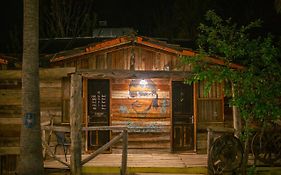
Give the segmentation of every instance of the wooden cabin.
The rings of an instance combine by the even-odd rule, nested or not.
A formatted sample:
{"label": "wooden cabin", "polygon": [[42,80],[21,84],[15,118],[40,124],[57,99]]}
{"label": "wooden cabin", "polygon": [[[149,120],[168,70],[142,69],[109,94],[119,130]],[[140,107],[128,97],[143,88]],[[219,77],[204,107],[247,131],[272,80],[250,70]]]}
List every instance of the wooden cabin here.
{"label": "wooden cabin", "polygon": [[[128,126],[129,138],[128,148],[131,153],[151,151],[164,152],[188,152],[207,153],[207,127],[214,126],[232,127],[232,113],[225,100],[221,84],[214,84],[209,94],[205,96],[203,91],[205,82],[190,85],[182,83],[190,73],[192,67],[181,62],[179,56],[188,56],[196,54],[191,50],[151,38],[140,36],[122,36],[96,43],[46,56],[50,61],[50,68],[40,70],[41,122],[54,118],[56,124],[68,125],[70,121],[70,74],[78,74],[82,76],[82,89],[78,89],[82,92],[83,116],[83,126]],[[20,146],[14,142],[19,141],[19,129],[21,122],[21,71],[1,71],[0,76],[0,122],[1,144],[7,146],[11,145],[16,147]],[[105,131],[88,131],[83,133],[83,146],[85,152],[96,149],[110,140],[117,133]],[[212,64],[223,64],[222,61],[212,58],[207,58]],[[111,151],[118,151],[121,145],[117,145]],[[6,135],[7,131],[11,133]]]}
{"label": "wooden cabin", "polygon": [[[83,81],[83,120],[84,126],[98,126],[102,125],[117,126],[127,126],[129,129],[129,149],[133,150],[146,149],[162,151],[206,152],[207,132],[207,126],[232,126],[231,119],[231,112],[225,103],[222,88],[220,84],[214,84],[210,93],[204,97],[204,83],[189,85],[183,83],[184,79],[190,74],[191,66],[183,64],[178,56],[188,56],[196,54],[193,51],[183,48],[178,45],[172,45],[165,42],[146,37],[138,36],[123,36],[63,52],[52,55],[50,60],[52,67],[76,67],[76,73],[81,74]],[[95,149],[109,140],[115,133],[102,132],[93,132],[85,133],[85,150]],[[62,123],[69,123],[69,86],[70,82],[69,78],[64,78],[62,84],[63,89],[62,100]],[[216,64],[222,64],[222,62],[209,57],[209,61]]]}

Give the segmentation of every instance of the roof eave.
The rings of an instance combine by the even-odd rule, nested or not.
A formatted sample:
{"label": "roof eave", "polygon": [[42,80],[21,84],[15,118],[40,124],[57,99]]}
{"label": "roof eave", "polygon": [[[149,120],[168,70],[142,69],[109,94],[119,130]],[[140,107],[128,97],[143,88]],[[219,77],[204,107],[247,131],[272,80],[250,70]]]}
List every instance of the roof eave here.
{"label": "roof eave", "polygon": [[85,48],[84,52],[70,55],[64,56],[55,57],[51,59],[50,58],[50,62],[56,62],[68,59],[85,55],[96,52],[112,48],[118,46],[124,45],[129,43],[132,42],[132,39],[128,37],[121,37],[111,40],[105,41],[101,43],[96,44],[92,46],[89,46]]}

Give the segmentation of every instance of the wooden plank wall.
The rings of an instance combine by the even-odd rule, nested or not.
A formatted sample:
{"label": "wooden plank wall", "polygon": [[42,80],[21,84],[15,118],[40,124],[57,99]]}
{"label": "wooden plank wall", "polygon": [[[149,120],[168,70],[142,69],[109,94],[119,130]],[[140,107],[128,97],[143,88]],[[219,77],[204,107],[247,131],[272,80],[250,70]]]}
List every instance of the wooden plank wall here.
{"label": "wooden plank wall", "polygon": [[0,146],[2,150],[1,153],[2,155],[9,154],[13,154],[13,152],[19,153],[20,130],[21,124],[21,81],[20,79],[8,80],[2,80],[1,78],[0,85]]}
{"label": "wooden plank wall", "polygon": [[189,71],[191,67],[187,65],[183,65],[177,55],[161,51],[151,48],[139,46],[124,46],[124,47],[106,50],[102,52],[93,53],[75,58],[54,63],[53,62],[53,66],[66,67],[75,67],[79,69],[109,70],[130,70],[133,66],[133,70],[164,70],[183,71],[181,70]]}
{"label": "wooden plank wall", "polygon": [[[21,117],[21,102],[22,104],[21,97],[21,80],[11,80],[7,81],[3,80],[0,80],[0,96],[1,94],[0,103],[0,146],[19,146],[19,141],[21,122],[22,124]],[[61,112],[61,80],[45,80],[40,82],[40,103],[41,113],[42,119],[41,117],[41,122],[48,121],[50,117],[54,117],[57,122],[60,122]]]}
{"label": "wooden plank wall", "polygon": [[[155,49],[151,47],[140,45],[123,45],[105,50],[74,58],[54,63],[54,66],[60,66],[62,67],[73,66],[79,69],[110,70],[128,70],[151,71],[157,71],[161,70],[172,71],[190,71],[192,67],[182,64],[177,55]],[[145,114],[141,114],[137,115],[135,111],[132,110],[132,105],[136,100],[136,98],[130,98],[128,92],[130,80],[117,79],[112,81],[111,101],[112,107],[111,115],[112,125],[140,126],[152,127],[165,126],[164,133],[164,136],[156,132],[146,133],[146,135],[139,131],[135,133],[136,137],[132,136],[132,131],[129,135],[129,142],[130,147],[145,147],[152,148],[157,146],[167,148],[170,146],[170,138],[169,134],[171,126],[170,125],[170,111],[168,111],[166,116],[159,113],[160,107],[156,110],[152,108]],[[204,94],[204,83],[200,83],[198,87],[198,93],[196,97],[197,107],[197,148],[199,152],[202,151],[206,152],[207,144],[207,126],[227,126],[224,119],[224,100],[222,91],[222,87],[219,83],[213,86],[210,93],[206,96]],[[169,92],[170,88],[168,79],[165,83],[155,79],[156,84],[160,86],[165,85],[167,89],[160,92],[158,102],[163,103],[164,94]],[[138,101],[143,103],[144,106],[148,106],[153,98],[149,100],[148,99],[139,98]],[[171,100],[170,97],[166,97],[167,102]],[[160,144],[155,140],[159,140]]]}
{"label": "wooden plank wall", "polygon": [[223,111],[223,100],[224,100],[222,92],[222,85],[217,83],[213,84],[211,88],[210,87],[210,92],[207,94],[204,93],[204,89],[206,85],[206,83],[202,82],[200,82],[198,88],[198,122],[221,122],[224,120]]}
{"label": "wooden plank wall", "polygon": [[224,98],[222,87],[222,84],[215,83],[212,86],[209,93],[205,94],[204,91],[206,84],[205,82],[200,82],[198,86],[197,103],[198,104],[197,108],[197,112],[198,116],[197,117],[197,151],[200,153],[206,153],[207,149],[207,128],[210,127],[232,127],[232,122],[231,117],[228,122],[225,122],[224,113],[225,113]]}
{"label": "wooden plank wall", "polygon": [[[147,148],[151,149],[155,148],[160,149],[170,149],[170,133],[171,129],[170,108],[170,79],[151,79],[149,82],[154,84],[156,88],[156,92],[158,95],[158,107],[152,105],[152,101],[156,99],[155,95],[150,94],[142,96],[138,96],[132,97],[130,94],[130,84],[134,81],[138,82],[141,80],[125,79],[113,79],[111,82],[111,126],[127,126],[129,129],[129,148],[133,148],[140,149]],[[113,133],[114,136],[117,133]]]}
{"label": "wooden plank wall", "polygon": [[[16,71],[14,70],[7,70],[5,71],[0,71],[0,147],[1,149],[0,154],[4,155],[7,154],[19,154],[20,132],[22,121],[22,104],[21,85],[22,87],[21,76],[21,70]],[[64,68],[62,69],[52,69],[40,71],[40,102],[41,118],[41,122],[49,121],[52,116],[57,124],[61,122],[62,108],[62,77],[75,70],[76,69],[70,68]]]}

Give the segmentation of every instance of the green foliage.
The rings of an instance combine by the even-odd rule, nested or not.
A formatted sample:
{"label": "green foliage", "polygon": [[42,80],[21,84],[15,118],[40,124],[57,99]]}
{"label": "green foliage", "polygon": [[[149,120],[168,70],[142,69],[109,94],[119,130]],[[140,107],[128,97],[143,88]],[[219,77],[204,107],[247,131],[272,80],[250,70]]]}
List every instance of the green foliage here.
{"label": "green foliage", "polygon": [[247,175],[252,175],[256,174],[256,167],[257,166],[253,165],[248,169]]}
{"label": "green foliage", "polygon": [[[261,26],[261,20],[255,21],[245,26],[239,26],[230,19],[224,20],[217,15],[212,11],[208,11],[206,15],[206,20],[207,24],[200,24],[199,28],[200,32],[197,42],[198,44],[198,54],[194,57],[183,57],[184,63],[193,65],[193,74],[185,80],[188,83],[206,80],[207,84],[206,92],[214,82],[225,83],[225,89],[226,95],[231,96],[231,83],[234,88],[234,96],[232,99],[232,104],[237,106],[243,119],[260,120],[272,120],[279,119],[281,114],[281,80],[280,47],[275,46],[274,39],[271,35],[264,37],[255,37],[251,32]],[[225,65],[218,65],[204,60],[208,56],[215,57],[223,61]],[[244,66],[242,69],[235,69],[230,66],[234,63]]]}
{"label": "green foliage", "polygon": [[[239,26],[230,19],[224,20],[212,11],[208,11],[206,17],[207,24],[201,24],[199,27],[200,33],[198,37],[198,54],[193,57],[183,57],[183,62],[187,64],[191,64],[193,68],[193,74],[186,78],[186,82],[189,83],[200,81],[208,82],[204,93],[208,93],[212,84],[216,82],[224,83],[225,94],[231,97],[231,104],[237,107],[244,122],[240,139],[244,144],[245,153],[242,168],[243,174],[246,174],[249,146],[248,144],[252,129],[250,125],[252,121],[259,122],[280,119],[281,115],[281,49],[280,44],[274,42],[274,38],[270,35],[263,37],[253,35],[252,31],[261,26],[261,20],[255,21],[245,26]],[[222,64],[214,64],[209,57],[218,58]],[[247,172],[250,174],[254,173],[255,168],[253,167]],[[240,65],[233,67],[233,63]]]}

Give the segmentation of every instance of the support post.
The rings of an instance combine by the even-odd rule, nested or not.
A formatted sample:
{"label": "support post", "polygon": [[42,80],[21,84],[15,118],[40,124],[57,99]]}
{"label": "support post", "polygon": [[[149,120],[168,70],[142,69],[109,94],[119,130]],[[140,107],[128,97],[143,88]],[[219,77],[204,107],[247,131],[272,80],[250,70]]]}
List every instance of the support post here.
{"label": "support post", "polygon": [[[45,130],[41,130],[42,134],[41,136],[42,142],[45,141],[46,137],[46,131]],[[45,146],[41,147],[43,148],[43,160],[45,160],[46,156],[46,147]]]}
{"label": "support post", "polygon": [[128,132],[127,130],[123,130],[123,144],[122,157],[122,161],[121,170],[120,174],[122,175],[126,175],[127,165],[127,157],[128,141]]}
{"label": "support post", "polygon": [[[239,115],[238,110],[236,106],[234,106],[232,107],[233,115],[233,126],[235,130],[234,133],[234,135],[238,137],[240,135],[241,129],[241,119]],[[232,97],[235,98],[235,92],[234,85],[232,82]]]}
{"label": "support post", "polygon": [[81,151],[82,145],[81,147],[81,142],[82,116],[82,76],[77,74],[72,74],[71,76],[70,103],[70,117],[71,137],[71,156],[70,160],[71,170],[71,174],[80,175],[82,174],[81,161]]}
{"label": "support post", "polygon": [[207,155],[209,155],[210,148],[213,142],[214,137],[213,134],[213,130],[211,128],[207,128]]}
{"label": "support post", "polygon": [[241,119],[239,115],[238,110],[236,106],[233,106],[232,111],[233,109],[233,125],[235,130],[234,134],[237,138],[240,134],[241,132]]}

